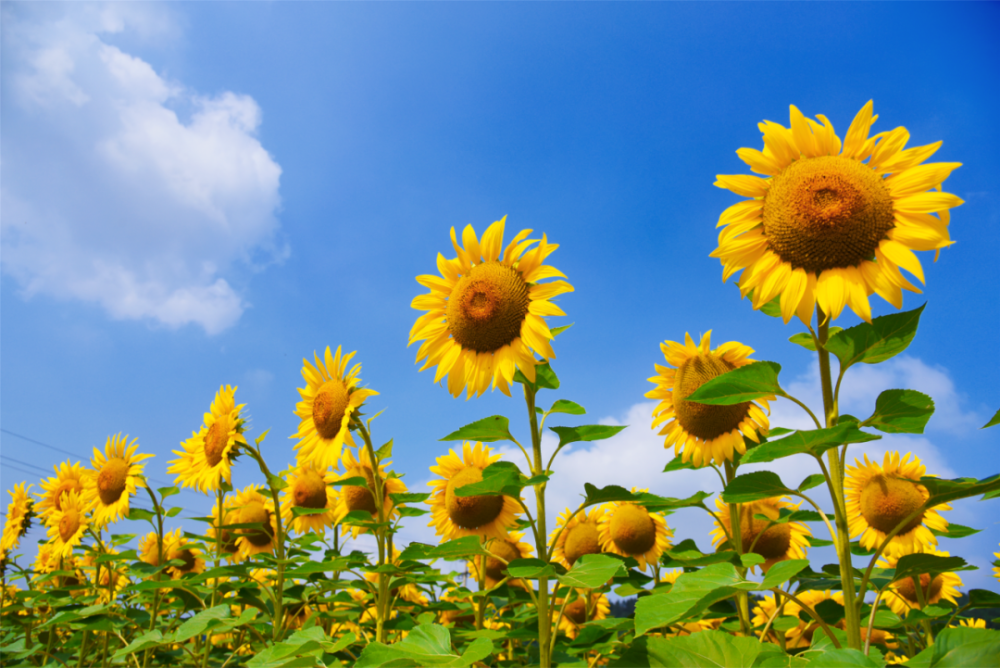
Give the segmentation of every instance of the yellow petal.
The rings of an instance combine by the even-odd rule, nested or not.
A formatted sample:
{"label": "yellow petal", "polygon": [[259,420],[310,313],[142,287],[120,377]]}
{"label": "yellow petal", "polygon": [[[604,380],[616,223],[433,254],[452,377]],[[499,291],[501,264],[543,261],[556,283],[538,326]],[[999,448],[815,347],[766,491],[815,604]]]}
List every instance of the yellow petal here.
{"label": "yellow petal", "polygon": [[773,158],[755,149],[747,148],[741,148],[736,151],[739,158],[745,162],[750,167],[751,171],[769,176],[773,176],[779,173],[782,169]]}
{"label": "yellow petal", "polygon": [[495,221],[486,231],[483,236],[481,247],[484,262],[497,261],[501,253],[506,215],[501,220]]}
{"label": "yellow petal", "polygon": [[925,192],[894,200],[894,207],[896,211],[923,213],[932,213],[959,206],[964,203],[962,199],[951,193],[935,192]]}
{"label": "yellow petal", "polygon": [[768,187],[768,181],[758,177],[747,175],[717,175],[717,181],[713,184],[718,187],[728,189],[737,194],[747,197],[762,197],[767,193]]}
{"label": "yellow petal", "polygon": [[482,259],[482,251],[476,234],[471,224],[468,224],[463,231],[463,242],[468,259],[474,264],[480,263]]}
{"label": "yellow petal", "polygon": [[906,270],[918,278],[923,283],[925,283],[922,267],[918,259],[909,248],[907,248],[898,242],[890,239],[880,241],[879,249],[885,257],[896,265]]}
{"label": "yellow petal", "polygon": [[793,269],[788,279],[787,284],[781,294],[780,304],[782,317],[786,325],[795,314],[805,292],[808,283],[808,279],[805,270],[801,268]]}
{"label": "yellow petal", "polygon": [[790,105],[790,111],[791,129],[794,140],[798,148],[802,154],[808,157],[816,157],[820,154],[818,149],[809,124],[804,116],[795,105]]}
{"label": "yellow petal", "polygon": [[855,117],[845,136],[843,147],[842,156],[850,158],[854,158],[856,153],[860,151],[867,140],[871,125],[873,121],[872,117],[873,101],[869,100],[862,108]]}

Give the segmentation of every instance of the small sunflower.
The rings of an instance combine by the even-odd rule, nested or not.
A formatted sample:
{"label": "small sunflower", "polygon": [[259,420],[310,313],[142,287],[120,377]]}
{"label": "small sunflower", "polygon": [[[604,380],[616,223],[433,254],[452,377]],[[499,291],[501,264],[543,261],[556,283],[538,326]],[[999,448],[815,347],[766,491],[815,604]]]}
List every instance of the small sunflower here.
{"label": "small sunflower", "polygon": [[[778,615],[782,617],[800,618],[798,625],[789,629],[784,632],[786,649],[791,650],[805,648],[810,645],[813,635],[821,627],[809,616],[809,622],[802,621],[800,614],[802,608],[797,604],[782,598],[783,610]],[[752,611],[753,616],[752,623],[755,628],[762,629],[775,612],[776,606],[774,595],[767,595],[760,599]],[[815,611],[816,606],[824,600],[832,600],[836,597],[829,591],[810,590],[796,593],[796,597],[807,606]],[[769,631],[768,640],[773,643],[778,643],[773,624]]]}
{"label": "small sunflower", "polygon": [[962,618],[959,623],[959,627],[972,628],[986,629],[987,627],[985,619],[981,618]]}
{"label": "small sunflower", "polygon": [[[807,526],[796,522],[789,522],[774,524],[768,527],[769,522],[755,517],[755,515],[762,515],[772,520],[778,519],[782,509],[797,510],[800,504],[792,504],[785,495],[747,503],[739,504],[742,553],[754,552],[765,559],[762,569],[765,573],[774,563],[791,559],[804,559],[809,542],[810,530]],[[731,531],[730,506],[717,497],[718,519],[714,522],[715,528],[711,533],[713,544],[717,547],[727,541],[727,533]]]}
{"label": "small sunflower", "polygon": [[[138,546],[139,560],[155,567],[160,565],[160,552],[158,538],[156,532],[150,532],[139,539]],[[168,560],[170,546],[168,542],[169,532],[164,537],[163,551],[164,562]]]}
{"label": "small sunflower", "polygon": [[240,550],[244,558],[260,553],[273,552],[275,545],[275,539],[277,532],[277,524],[274,505],[273,501],[263,495],[260,491],[262,487],[258,485],[250,485],[237,493],[235,505],[238,509],[238,524],[258,524],[262,526],[238,529]]}
{"label": "small sunflower", "polygon": [[48,536],[55,555],[69,558],[75,545],[80,544],[83,535],[93,521],[88,515],[91,506],[73,490],[63,494],[60,501],[60,509],[52,511],[49,516],[48,525]]}
{"label": "small sunflower", "polygon": [[903,150],[910,133],[903,127],[868,137],[874,119],[871,100],[857,113],[842,145],[826,116],[818,115],[819,123],[806,118],[795,106],[791,106],[791,130],[766,120],[759,126],[763,134],[764,152],[743,148],[736,152],[754,171],[767,177],[719,175],[715,185],[751,198],[730,207],[720,217],[719,247],[710,255],[723,262],[723,280],[744,269],[738,284],[744,297],[752,289],[755,310],[780,295],[781,314],[786,324],[794,314],[808,325],[815,305],[834,320],[847,304],[862,320],[872,320],[868,296],[875,292],[899,309],[902,305],[902,289],[920,293],[900,272],[900,267],[924,281],[922,266],[913,251],[939,250],[951,244],[948,231],[950,209],[964,203],[956,195],[940,192],[941,184],[960,163],[920,164],[939,148],[942,142]]}
{"label": "small sunflower", "polygon": [[598,531],[601,514],[600,508],[592,508],[588,511],[582,511],[572,517],[573,511],[568,508],[559,516],[555,529],[549,539],[550,546],[554,540],[552,561],[563,565],[568,569],[572,567],[579,558],[588,554],[601,554],[601,549]]}
{"label": "small sunflower", "polygon": [[[920,574],[919,582],[926,604],[931,605],[938,603],[943,599],[957,605],[957,598],[961,596],[958,588],[964,586],[961,579],[955,572],[947,572],[936,575],[932,581],[928,573]],[[883,595],[883,599],[893,612],[902,617],[906,617],[910,609],[920,609],[919,598],[916,590],[917,578],[911,577],[891,583]],[[878,560],[876,565],[881,568],[895,568],[902,554],[894,554]],[[949,557],[951,553],[930,549],[922,551],[937,556]]]}
{"label": "small sunflower", "polygon": [[448,390],[455,398],[466,388],[468,397],[484,393],[491,385],[509,395],[516,368],[531,382],[535,380],[536,353],[546,360],[556,358],[549,341],[554,337],[543,317],[566,315],[549,299],[574,289],[567,281],[538,282],[545,279],[565,276],[556,269],[541,263],[559,246],[548,242],[544,234],[539,246],[528,249],[539,240],[526,239],[532,230],[523,230],[503,248],[505,217],[490,226],[479,241],[471,224],[464,229],[460,247],[454,227],[450,235],[458,258],[449,260],[438,254],[437,265],[442,276],[419,275],[416,280],[431,291],[413,299],[412,308],[428,312],[418,318],[411,330],[408,345],[423,340],[415,361],[426,360],[420,370],[437,365],[435,384],[448,374]]}
{"label": "small sunflower", "polygon": [[[313,461],[306,461],[294,468],[290,469],[286,479],[287,485],[282,491],[281,510],[283,525],[302,535],[311,531],[321,535],[325,535],[325,528],[334,525],[336,496],[334,492],[328,485],[336,479],[334,472],[318,467]],[[310,514],[294,516],[293,507],[313,510],[326,509],[330,511],[320,514]]]}
{"label": "small sunflower", "polygon": [[335,356],[327,346],[324,359],[315,354],[315,366],[304,358],[302,373],[307,385],[298,390],[303,400],[296,405],[295,413],[301,420],[297,433],[291,437],[300,439],[296,445],[298,464],[313,460],[319,469],[336,468],[344,443],[354,446],[349,427],[352,416],[368,397],[378,395],[374,390],[358,388],[361,365],[357,363],[347,372],[347,365],[356,352],[342,356],[339,345]]}
{"label": "small sunflower", "polygon": [[95,526],[102,527],[123,517],[128,515],[131,495],[135,494],[137,485],[145,488],[146,484],[141,476],[144,465],[138,463],[153,456],[149,454],[134,454],[137,447],[136,438],[129,445],[127,435],[123,438],[120,434],[108,437],[104,453],[95,447],[91,462],[92,470],[85,472],[83,498],[93,504]]}
{"label": "small sunflower", "polygon": [[470,535],[475,535],[504,540],[507,532],[514,525],[521,510],[517,500],[509,496],[499,495],[455,496],[455,489],[481,481],[483,470],[490,464],[500,459],[501,455],[491,455],[491,449],[478,442],[474,444],[463,442],[463,454],[461,458],[452,449],[447,456],[438,457],[436,466],[430,467],[430,471],[442,477],[427,483],[433,490],[431,498],[427,502],[431,507],[432,522],[428,526],[434,526],[437,534],[445,541]]}
{"label": "small sunflower", "polygon": [[183,451],[173,451],[180,459],[172,460],[168,473],[177,474],[177,483],[184,487],[193,487],[205,493],[218,491],[221,479],[231,486],[231,466],[239,444],[246,445],[244,430],[244,421],[240,414],[245,404],[236,405],[234,397],[236,388],[224,384],[217,392],[208,412],[204,414],[203,425],[188,439],[182,442]]}
{"label": "small sunflower", "polygon": [[[512,532],[503,539],[490,540],[484,547],[493,555],[485,558],[485,581],[486,589],[491,589],[497,586],[504,578],[507,564],[516,559],[526,559],[531,557],[533,550],[531,546],[521,541],[524,533]],[[472,576],[478,581],[479,577],[479,567],[482,562],[483,556],[481,555],[474,558],[469,564]],[[511,583],[523,586],[523,582],[516,580]]]}
{"label": "small sunflower", "polygon": [[58,569],[60,556],[51,543],[39,543],[38,550],[33,567],[37,574],[46,574],[54,571]]}
{"label": "small sunflower", "polygon": [[[225,559],[231,562],[239,560],[240,556],[239,542],[240,538],[236,530],[227,528],[227,526],[239,523],[239,515],[235,498],[227,495],[223,501],[221,512],[217,503],[213,505],[213,523],[208,527],[206,534],[214,542],[217,538],[221,545],[221,550]],[[221,534],[218,529],[220,525],[222,527]]]}
{"label": "small sunflower", "polygon": [[668,583],[672,585],[676,582],[679,577],[684,574],[683,569],[674,569],[670,570],[663,570],[660,574],[660,582]]}
{"label": "small sunflower", "polygon": [[562,608],[565,599],[557,598],[555,602],[555,610],[563,609],[563,613],[559,623],[558,629],[564,632],[568,638],[574,639],[578,636],[581,626],[587,622],[605,619],[610,611],[610,604],[606,594],[577,589],[577,596]]}
{"label": "small sunflower", "polygon": [[768,433],[769,400],[774,400],[773,396],[733,405],[711,405],[687,401],[687,397],[709,380],[735,369],[752,363],[748,356],[754,353],[752,349],[737,342],[728,342],[710,351],[710,330],[696,347],[689,334],[685,334],[685,345],[669,340],[660,345],[666,361],[674,367],[655,365],[658,375],[648,379],[658,386],[644,395],[649,398],[661,400],[653,412],[653,429],[666,422],[658,434],[666,436],[664,447],[674,446],[675,454],[683,454],[683,461],[698,466],[732,460],[735,452],[746,453],[745,437],[755,442]]}
{"label": "small sunflower", "polygon": [[13,491],[7,490],[12,499],[7,509],[6,519],[0,543],[0,549],[6,554],[17,548],[21,538],[27,533],[30,526],[31,520],[35,515],[33,508],[34,501],[29,494],[32,485],[25,489],[26,481],[14,486]]}
{"label": "small sunflower", "polygon": [[[598,526],[599,538],[602,551],[636,559],[640,569],[645,570],[647,564],[654,565],[658,563],[664,551],[670,547],[673,530],[668,527],[662,515],[650,512],[643,506],[630,502],[616,502],[605,505]],[[633,487],[632,492],[646,492],[646,489],[637,490]]]}
{"label": "small sunflower", "polygon": [[83,482],[86,472],[79,461],[73,464],[68,460],[54,467],[55,477],[50,477],[41,481],[40,485],[43,491],[34,493],[39,497],[36,506],[39,515],[44,519],[51,509],[59,509],[60,498],[64,492],[74,491],[81,495],[83,491]]}
{"label": "small sunflower", "polygon": [[1000,553],[993,553],[997,560],[996,564],[993,569],[994,577],[998,580],[1000,580],[1000,562]]}
{"label": "small sunflower", "polygon": [[192,546],[187,538],[183,536],[180,527],[164,537],[164,543],[166,548],[165,555],[166,561],[180,560],[182,565],[169,566],[167,570],[173,579],[177,580],[190,573],[202,573],[205,569],[205,561],[202,556],[202,551]]}
{"label": "small sunflower", "polygon": [[[372,465],[367,449],[362,447],[356,459],[352,448],[344,448],[341,458],[341,464],[344,470],[344,474],[335,479],[344,480],[351,478],[365,478],[367,487],[349,485],[341,487],[339,491],[331,491],[334,506],[333,521],[339,524],[351,511],[363,511],[371,514],[373,521],[377,514],[373,491],[375,487]],[[406,492],[406,486],[401,479],[388,476],[384,468],[392,462],[387,460],[379,463],[379,471],[383,486],[383,507],[386,520],[391,521],[399,516],[390,495]],[[350,525],[349,529],[354,537],[367,532],[364,526]]]}
{"label": "small sunflower", "polygon": [[[864,456],[864,466],[856,458],[854,467],[848,467],[845,485],[846,507],[851,538],[861,535],[860,544],[867,549],[877,549],[893,529],[908,516],[919,508],[929,497],[929,492],[923,485],[915,484],[925,473],[926,468],[918,458],[908,453],[901,459],[898,451],[886,453],[881,467]],[[893,555],[925,551],[938,544],[932,530],[947,532],[948,523],[938,512],[951,509],[951,505],[943,504],[914,517],[891,541],[885,549],[885,554]]]}

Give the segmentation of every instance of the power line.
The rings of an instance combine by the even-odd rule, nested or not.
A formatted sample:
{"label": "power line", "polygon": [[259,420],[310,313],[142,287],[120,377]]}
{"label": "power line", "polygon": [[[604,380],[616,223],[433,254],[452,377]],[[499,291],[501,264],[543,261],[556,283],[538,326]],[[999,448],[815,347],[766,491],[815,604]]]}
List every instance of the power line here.
{"label": "power line", "polygon": [[0,460],[5,459],[21,465],[36,469],[42,472],[43,476],[44,475],[49,473],[43,468],[39,466],[10,457],[6,455],[0,454]]}
{"label": "power line", "polygon": [[38,476],[38,474],[34,472],[26,470],[14,465],[10,464],[4,464],[5,468],[10,468],[33,477]]}

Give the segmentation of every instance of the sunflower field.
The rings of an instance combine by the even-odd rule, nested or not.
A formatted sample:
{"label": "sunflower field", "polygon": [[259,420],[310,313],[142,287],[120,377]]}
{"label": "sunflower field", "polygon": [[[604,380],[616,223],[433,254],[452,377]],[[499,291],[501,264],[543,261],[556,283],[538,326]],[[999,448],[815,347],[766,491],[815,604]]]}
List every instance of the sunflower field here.
{"label": "sunflower field", "polygon": [[[495,415],[445,431],[429,490],[410,490],[392,464],[393,439],[379,432],[379,392],[364,385],[355,353],[331,346],[303,361],[294,466],[282,471],[269,464],[267,432],[252,435],[235,387],[223,385],[168,467],[175,484],[154,489],[140,440],[117,433],[89,455],[54,464],[54,476],[12,488],[1,544],[3,665],[268,667],[317,666],[716,666],[765,667],[906,665],[925,667],[1000,665],[1000,631],[988,629],[976,610],[1000,607],[1000,594],[982,589],[960,592],[966,559],[937,549],[939,537],[960,538],[976,531],[948,521],[951,502],[1000,497],[1000,477],[941,479],[910,453],[891,452],[873,461],[864,448],[881,434],[920,434],[934,412],[934,398],[912,389],[884,389],[866,417],[840,413],[840,385],[853,366],[878,364],[904,352],[917,333],[923,307],[902,311],[902,293],[925,279],[916,251],[938,253],[949,245],[950,210],[963,202],[941,186],[958,164],[927,162],[941,142],[909,148],[905,127],[872,134],[873,106],[867,103],[841,138],[824,115],[810,120],[792,105],[790,127],[763,121],[763,150],[742,147],[736,153],[756,175],[719,175],[716,185],[744,198],[721,213],[715,257],[757,311],[796,327],[788,341],[817,355],[823,405],[810,407],[781,386],[779,364],[757,359],[746,343],[666,331],[647,396],[657,402],[650,421],[674,456],[661,475],[682,476],[691,469],[714,469],[725,491],[671,499],[623,484],[599,487],[579,479],[582,503],[568,509],[546,507],[546,486],[566,445],[611,438],[625,427],[605,425],[560,426],[560,417],[585,415],[584,407],[561,397],[557,366],[559,296],[575,288],[549,260],[558,245],[525,229],[506,239],[506,217],[484,229],[451,230],[451,249],[415,280],[427,291],[411,301],[418,315],[408,336],[421,371],[456,398],[498,390],[512,399],[510,417]],[[814,473],[800,481],[743,465],[771,463],[796,454],[814,459]],[[770,404],[780,397],[799,405],[815,428],[794,430],[770,423]],[[705,512],[704,534],[675,537],[669,515],[684,507]],[[215,510],[207,517],[190,517],[174,498],[183,487],[206,494]],[[399,527],[420,521],[433,527],[440,542],[399,544]],[[21,540],[34,522],[48,532],[33,562],[21,556]],[[231,473],[236,466],[259,469],[267,484],[234,489]],[[810,562],[809,550],[833,545],[838,564]],[[372,553],[345,549],[345,539],[365,534],[374,540]],[[869,300],[874,294],[896,307],[897,312],[873,319]],[[504,460],[489,445],[503,442],[518,447],[524,459]],[[846,330],[833,324],[847,306],[864,322]],[[634,597],[634,612],[612,616],[614,602]],[[555,452],[542,454],[543,430],[559,438]]]}

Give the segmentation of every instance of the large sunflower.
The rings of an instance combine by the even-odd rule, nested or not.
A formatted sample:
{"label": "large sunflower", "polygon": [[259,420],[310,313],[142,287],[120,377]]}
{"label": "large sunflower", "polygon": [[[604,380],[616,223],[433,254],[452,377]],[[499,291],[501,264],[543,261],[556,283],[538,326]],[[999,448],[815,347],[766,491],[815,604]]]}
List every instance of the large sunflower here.
{"label": "large sunflower", "polygon": [[324,360],[314,353],[315,366],[304,358],[302,373],[307,385],[298,390],[303,400],[296,405],[295,413],[301,419],[298,431],[291,437],[300,439],[296,446],[298,464],[311,460],[321,469],[336,468],[343,444],[354,445],[349,428],[352,415],[368,397],[379,394],[374,390],[358,388],[360,364],[354,365],[348,373],[347,366],[355,351],[342,356],[339,345],[335,355],[331,355],[330,347],[326,348]]}
{"label": "large sunflower", "polygon": [[[943,599],[957,605],[957,598],[961,596],[958,587],[964,586],[961,579],[954,571],[937,574],[932,581],[929,573],[924,573],[919,576],[919,585],[923,592],[924,601],[928,605],[936,604]],[[905,618],[911,609],[920,609],[919,597],[916,590],[918,577],[911,577],[892,583],[883,595],[883,599],[893,612]],[[876,565],[882,568],[895,568],[902,554],[895,554],[879,560]],[[950,553],[927,548],[925,552],[936,556],[949,557]]]}
{"label": "large sunflower", "polygon": [[[286,478],[287,487],[282,491],[281,510],[283,525],[300,534],[304,534],[312,531],[320,535],[325,535],[325,528],[333,525],[336,497],[334,490],[327,485],[336,480],[335,474],[327,469],[319,467],[311,461],[307,461],[290,470]],[[312,510],[326,509],[328,513],[295,515],[293,511],[294,507]]]}
{"label": "large sunflower", "polygon": [[[521,541],[523,533],[511,532],[504,539],[489,541],[484,547],[493,555],[485,558],[485,585],[487,590],[495,587],[504,579],[507,566],[513,560],[530,558],[533,552],[532,546]],[[471,575],[478,581],[480,572],[479,568],[484,556],[477,556],[469,563]],[[523,581],[515,580],[513,584],[524,586]]]}
{"label": "large sunflower", "polygon": [[435,383],[448,374],[448,391],[456,397],[467,387],[467,397],[483,394],[491,385],[508,394],[517,367],[530,382],[535,380],[536,353],[546,360],[556,358],[549,341],[554,337],[543,317],[566,315],[549,299],[574,289],[567,281],[538,282],[547,278],[564,277],[557,269],[541,264],[559,245],[549,243],[545,234],[537,247],[528,249],[539,240],[526,239],[531,230],[523,230],[503,248],[505,217],[490,226],[479,241],[471,225],[464,228],[461,246],[452,227],[451,238],[458,257],[450,261],[439,253],[437,263],[441,276],[419,275],[416,280],[431,291],[413,299],[412,308],[428,312],[418,318],[410,332],[409,345],[423,340],[415,361],[426,360],[420,370],[437,365]]}
{"label": "large sunflower", "polygon": [[88,515],[91,504],[74,491],[70,491],[63,494],[60,501],[60,508],[51,512],[47,521],[48,535],[55,556],[69,557],[72,553],[73,547],[80,543],[83,535],[92,523],[92,519]]}
{"label": "large sunflower", "polygon": [[499,495],[455,496],[455,489],[481,481],[483,470],[490,464],[500,459],[501,455],[491,455],[491,449],[478,442],[474,444],[463,442],[462,458],[450,449],[448,456],[438,457],[436,466],[430,467],[430,471],[442,477],[427,483],[433,490],[431,498],[427,502],[432,508],[432,521],[428,526],[434,526],[437,534],[445,541],[470,535],[476,535],[504,540],[508,531],[515,523],[516,517],[521,511],[518,501],[509,496]]}
{"label": "large sunflower", "polygon": [[[848,467],[845,485],[846,509],[849,520],[849,530],[852,538],[860,535],[860,545],[867,549],[877,549],[893,529],[908,516],[919,508],[930,496],[925,486],[916,483],[925,473],[926,468],[918,458],[908,453],[901,459],[898,451],[886,452],[882,466],[864,457],[864,466],[856,458],[854,467]],[[951,510],[951,505],[943,504],[916,516],[893,538],[885,549],[887,555],[927,551],[938,543],[932,530],[946,532],[948,524],[938,510]]]}
{"label": "large sunflower", "polygon": [[149,454],[134,454],[137,447],[136,438],[129,445],[127,434],[124,438],[120,434],[108,437],[104,453],[95,447],[91,462],[92,470],[87,471],[83,481],[84,485],[83,498],[94,505],[94,525],[100,528],[129,514],[130,495],[135,494],[137,485],[145,488],[146,484],[141,476],[144,466],[140,462],[153,456]]}
{"label": "large sunflower", "polygon": [[565,599],[557,598],[555,602],[555,610],[563,610],[558,629],[564,632],[568,638],[575,639],[578,635],[581,627],[587,622],[605,619],[610,611],[610,603],[606,595],[602,593],[578,589],[576,597],[563,607]]}
{"label": "large sunflower", "polygon": [[[338,491],[331,491],[334,508],[332,518],[335,523],[340,523],[350,511],[362,511],[370,513],[374,521],[377,512],[373,491],[375,487],[372,465],[367,449],[362,446],[356,459],[351,448],[344,448],[341,458],[341,463],[345,473],[338,479],[343,480],[351,478],[365,478],[367,486],[344,486]],[[406,486],[401,479],[388,476],[385,470],[390,461],[379,462],[379,471],[384,490],[383,499],[384,518],[390,522],[399,515],[389,495],[406,492]],[[366,529],[359,525],[349,525],[354,538],[362,533],[366,533]]]}
{"label": "large sunflower", "polygon": [[34,501],[29,494],[32,485],[25,489],[26,481],[14,486],[13,491],[7,490],[12,499],[7,509],[6,519],[0,543],[0,547],[6,559],[6,554],[15,549],[30,527],[30,523],[35,514],[33,508]]}
{"label": "large sunflower", "polygon": [[[782,597],[783,609],[778,615],[784,617],[799,618],[799,624],[784,631],[785,641],[785,647],[789,650],[805,648],[810,645],[813,635],[820,627],[808,613],[800,614],[802,610],[801,606]],[[767,595],[760,599],[752,611],[753,616],[752,623],[754,627],[762,630],[775,611],[777,606],[774,595]],[[834,600],[834,595],[829,591],[810,590],[796,592],[796,597],[807,606],[815,611],[817,605],[825,600]],[[773,624],[767,639],[774,643],[778,643]],[[802,621],[803,617],[810,621]]]}
{"label": "large sunflower", "polygon": [[79,494],[83,492],[83,482],[86,472],[79,461],[73,464],[68,460],[58,465],[53,467],[56,475],[42,480],[40,486],[44,492],[34,492],[39,497],[36,507],[38,514],[44,519],[52,509],[58,509],[61,495],[68,491],[74,491]]}
{"label": "large sunflower", "polygon": [[868,137],[874,119],[871,100],[856,114],[842,145],[827,117],[818,115],[819,123],[806,118],[791,105],[791,129],[765,120],[759,127],[763,133],[764,151],[744,148],[736,152],[754,171],[767,177],[719,175],[715,185],[752,199],[730,206],[720,217],[719,247],[710,255],[723,262],[723,280],[744,268],[738,284],[744,296],[753,289],[753,307],[758,308],[780,295],[781,314],[786,324],[794,314],[808,325],[815,305],[832,318],[837,318],[846,304],[864,321],[872,319],[868,296],[875,292],[900,309],[902,305],[902,289],[921,292],[900,273],[902,267],[923,282],[922,266],[912,250],[938,250],[951,244],[948,231],[949,209],[964,203],[956,195],[940,192],[940,185],[960,163],[920,164],[939,148],[942,142],[903,150],[910,133],[903,127]]}
{"label": "large sunflower", "polygon": [[177,482],[183,487],[193,487],[205,493],[213,492],[219,489],[220,479],[231,485],[231,464],[239,444],[247,444],[243,435],[244,421],[239,414],[245,405],[236,405],[234,395],[237,388],[224,384],[218,391],[210,407],[210,412],[204,414],[203,426],[182,444],[183,450],[174,452],[180,459],[172,460],[168,473],[177,474]]}
{"label": "large sunflower", "polygon": [[552,561],[562,564],[567,568],[572,568],[577,559],[587,554],[600,554],[601,550],[598,528],[602,512],[600,508],[593,508],[588,511],[583,511],[571,517],[573,511],[568,508],[559,516],[555,529],[549,539],[550,546],[555,541],[553,546]]}
{"label": "large sunflower", "polygon": [[735,369],[752,363],[748,356],[753,353],[752,349],[737,342],[729,342],[710,350],[711,329],[703,335],[700,344],[696,346],[689,334],[685,334],[685,345],[669,340],[660,345],[667,362],[677,368],[655,365],[658,375],[648,379],[658,386],[644,395],[649,398],[661,400],[653,412],[652,428],[666,422],[659,433],[666,437],[664,447],[674,446],[675,456],[682,453],[684,462],[691,461],[695,467],[712,462],[719,464],[734,457],[734,452],[746,453],[744,437],[759,443],[759,435],[766,435],[769,428],[767,413],[773,396],[733,405],[710,405],[687,401],[687,397],[709,380]]}
{"label": "large sunflower", "polygon": [[[654,565],[658,563],[663,552],[670,547],[673,530],[668,527],[662,515],[650,512],[643,506],[630,502],[615,502],[604,505],[598,528],[599,541],[603,552],[608,552],[636,559],[640,569],[645,570],[648,563]],[[637,490],[633,487],[632,492],[646,492],[646,489]]]}
{"label": "large sunflower", "polygon": [[277,522],[273,500],[264,496],[261,492],[262,487],[258,485],[250,485],[237,493],[234,505],[238,510],[238,524],[254,524],[259,526],[238,529],[240,550],[243,557],[248,558],[253,555],[268,552],[273,552],[277,530]]}
{"label": "large sunflower", "polygon": [[[804,559],[809,542],[810,530],[806,525],[795,522],[776,523],[768,527],[769,521],[758,519],[754,515],[762,515],[772,520],[779,519],[781,509],[796,510],[800,504],[791,504],[786,496],[780,496],[739,504],[742,553],[752,552],[766,559],[761,568],[766,572],[776,562],[792,559]],[[715,528],[711,533],[713,544],[717,547],[728,540],[727,535],[731,530],[730,506],[717,497],[718,519],[714,522]]]}

